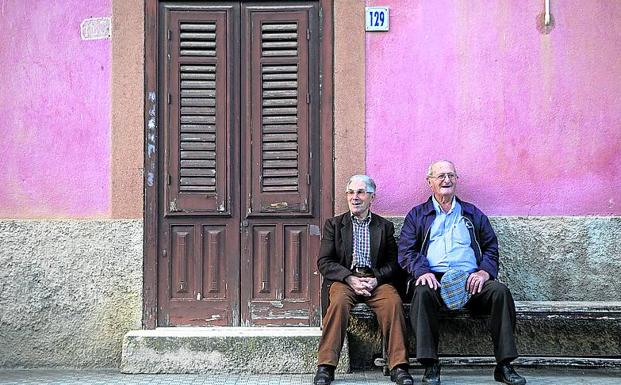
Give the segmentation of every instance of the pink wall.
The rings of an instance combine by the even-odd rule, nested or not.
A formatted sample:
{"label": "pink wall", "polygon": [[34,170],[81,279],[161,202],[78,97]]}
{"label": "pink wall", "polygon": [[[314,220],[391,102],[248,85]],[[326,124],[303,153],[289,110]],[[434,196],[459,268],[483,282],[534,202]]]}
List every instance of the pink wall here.
{"label": "pink wall", "polygon": [[110,208],[110,74],[111,61],[110,40],[81,40],[80,24],[85,18],[111,16],[111,0],[0,0],[0,29],[4,32],[0,43],[0,168],[0,217],[17,218],[60,217],[96,217],[108,215]]}
{"label": "pink wall", "polygon": [[413,205],[427,198],[429,193],[424,177],[429,161],[445,158],[455,161],[458,167],[460,197],[474,201],[490,215],[621,215],[621,23],[621,2],[613,0],[551,0],[555,27],[548,35],[538,32],[536,19],[543,11],[544,1],[484,1],[480,0],[440,1],[404,0],[368,0],[367,5],[390,6],[390,32],[367,32],[366,63],[366,88],[367,172],[378,181],[379,193],[374,210],[388,214],[404,215]]}

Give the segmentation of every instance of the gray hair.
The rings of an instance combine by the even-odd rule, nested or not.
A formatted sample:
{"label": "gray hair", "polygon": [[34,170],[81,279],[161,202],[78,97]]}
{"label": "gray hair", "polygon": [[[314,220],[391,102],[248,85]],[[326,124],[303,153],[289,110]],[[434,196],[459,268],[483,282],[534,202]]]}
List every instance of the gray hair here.
{"label": "gray hair", "polygon": [[371,177],[365,175],[357,174],[359,175],[354,175],[351,177],[346,185],[346,191],[348,190],[351,183],[357,180],[364,182],[366,186],[366,191],[369,193],[375,193],[376,189],[376,185],[374,181]]}
{"label": "gray hair", "polygon": [[426,177],[429,178],[433,176],[433,166],[441,162],[446,162],[452,165],[455,171],[455,173],[457,173],[455,165],[452,161],[448,160],[436,160],[431,163],[428,168]]}

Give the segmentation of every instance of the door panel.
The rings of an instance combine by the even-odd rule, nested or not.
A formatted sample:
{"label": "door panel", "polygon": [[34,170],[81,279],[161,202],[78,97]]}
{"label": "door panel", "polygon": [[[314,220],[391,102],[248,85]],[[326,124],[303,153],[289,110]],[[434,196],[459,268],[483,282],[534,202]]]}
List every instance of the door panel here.
{"label": "door panel", "polygon": [[194,273],[196,261],[194,257],[194,226],[173,225],[171,228],[171,283],[170,291],[172,300],[192,298],[192,293],[189,289],[190,287],[195,288],[197,281]]}
{"label": "door panel", "polygon": [[202,226],[203,252],[202,257],[203,261],[202,268],[202,280],[198,281],[203,283],[202,291],[204,299],[218,299],[222,300],[226,299],[226,284],[227,280],[226,271],[226,255],[224,251],[226,250],[227,226],[206,226]]}
{"label": "door panel", "polygon": [[281,287],[279,280],[280,277],[277,271],[282,269],[279,258],[274,258],[277,254],[276,245],[276,226],[272,225],[263,225],[261,226],[253,226],[252,243],[252,247],[249,251],[254,255],[252,266],[253,272],[253,297],[267,299],[274,298],[279,287]]}
{"label": "door panel", "polygon": [[318,121],[319,68],[317,55],[313,55],[318,45],[318,7],[312,4],[287,6],[251,5],[242,8],[242,33],[246,38],[242,50],[242,114],[244,118],[242,129],[244,180],[242,192],[245,202],[242,213],[241,319],[243,325],[319,325],[318,300],[319,275],[313,274],[319,244],[319,216],[318,203],[319,179],[310,177],[319,171],[318,161],[320,132]]}
{"label": "door panel", "polygon": [[304,326],[315,325],[319,322],[318,295],[319,287],[318,276],[313,274],[319,240],[318,233],[310,237],[309,230],[313,225],[305,224],[287,225],[263,219],[257,224],[249,225],[243,236],[245,248],[242,252],[247,261],[242,264],[242,324],[249,326]]}
{"label": "door panel", "polygon": [[309,297],[309,288],[307,283],[310,277],[309,275],[313,267],[309,265],[312,263],[312,255],[308,255],[309,237],[307,226],[299,225],[284,226],[284,263],[285,279],[284,286],[289,298],[293,299],[297,298],[302,299]]}
{"label": "door panel", "polygon": [[219,213],[230,215],[231,190],[230,185],[231,152],[227,142],[231,135],[232,126],[229,122],[228,99],[232,96],[227,85],[230,80],[228,56],[234,34],[227,34],[232,10],[204,10],[196,9],[191,12],[173,8],[166,12],[168,28],[168,51],[166,79],[168,98],[169,147],[166,198],[166,215]]}
{"label": "door panel", "polygon": [[245,8],[245,21],[250,35],[246,45],[247,61],[252,64],[247,70],[247,81],[250,85],[249,97],[246,101],[250,117],[251,135],[248,151],[251,155],[250,167],[246,175],[250,193],[247,203],[249,216],[276,213],[288,215],[311,214],[310,175],[309,120],[310,91],[309,86],[309,50],[310,28],[309,23],[313,7],[280,7],[277,13],[271,7],[258,7]]}
{"label": "door panel", "polygon": [[160,52],[160,108],[165,129],[160,139],[163,143],[161,208],[159,277],[158,300],[158,326],[187,325],[239,325],[239,269],[240,255],[239,222],[239,184],[232,181],[239,180],[239,125],[236,119],[239,108],[238,74],[239,68],[235,54],[238,50],[239,6],[223,3],[211,6],[162,3],[160,10],[162,22]]}

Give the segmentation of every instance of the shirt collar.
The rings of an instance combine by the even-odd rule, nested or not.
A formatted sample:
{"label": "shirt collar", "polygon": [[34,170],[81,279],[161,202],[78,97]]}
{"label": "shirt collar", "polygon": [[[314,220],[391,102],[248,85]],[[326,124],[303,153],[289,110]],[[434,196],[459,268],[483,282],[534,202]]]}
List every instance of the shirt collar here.
{"label": "shirt collar", "polygon": [[[440,205],[435,198],[436,197],[432,195],[432,202],[436,212],[436,215],[443,214],[444,212],[442,210]],[[448,214],[452,213],[456,206],[456,199],[457,198],[453,197],[450,210],[446,213],[444,214]]]}
{"label": "shirt collar", "polygon": [[363,220],[361,220],[356,217],[350,212],[351,221],[357,224],[366,224],[370,223],[372,214],[371,213],[370,209],[369,212],[365,219]]}

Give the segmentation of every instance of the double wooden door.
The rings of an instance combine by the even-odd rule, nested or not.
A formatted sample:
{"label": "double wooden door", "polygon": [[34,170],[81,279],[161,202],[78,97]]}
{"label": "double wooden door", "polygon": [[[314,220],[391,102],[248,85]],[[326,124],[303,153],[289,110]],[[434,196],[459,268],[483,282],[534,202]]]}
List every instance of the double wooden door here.
{"label": "double wooden door", "polygon": [[322,138],[320,127],[320,8],[317,2],[221,2],[159,3],[158,26],[159,154],[159,206],[157,326],[319,325],[319,276],[315,270],[320,238],[320,194],[332,192],[321,190],[320,159],[323,151],[332,151],[330,138]]}

